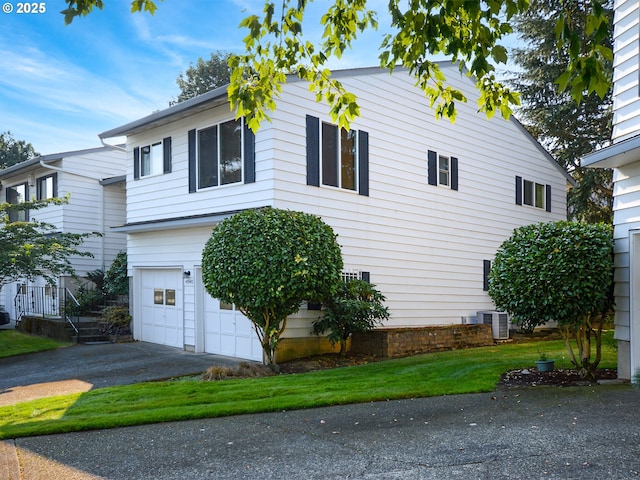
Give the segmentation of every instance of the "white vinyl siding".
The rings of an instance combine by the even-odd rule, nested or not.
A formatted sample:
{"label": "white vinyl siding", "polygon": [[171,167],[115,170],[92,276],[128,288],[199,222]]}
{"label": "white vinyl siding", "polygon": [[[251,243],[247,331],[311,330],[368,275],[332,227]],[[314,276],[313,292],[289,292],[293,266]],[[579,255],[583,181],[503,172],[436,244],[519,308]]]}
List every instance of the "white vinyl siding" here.
{"label": "white vinyl siding", "polygon": [[[484,287],[484,260],[492,259],[499,245],[520,225],[566,218],[566,178],[517,122],[495,118],[490,121],[476,111],[474,84],[453,66],[442,66],[449,78],[470,99],[468,104],[459,104],[456,124],[436,120],[432,109],[407,73],[398,69],[393,75],[376,69],[339,78],[358,98],[361,114],[350,127],[355,131],[368,133],[368,195],[356,195],[344,188],[324,188],[307,184],[307,115],[331,124],[327,106],[317,103],[304,82],[291,81],[284,86],[271,122],[265,122],[255,136],[255,183],[239,183],[189,192],[189,133],[229,120],[228,105],[220,105],[132,135],[127,140],[129,150],[163,137],[173,138],[172,173],[134,182],[132,162],[127,175],[127,223],[150,222],[266,206],[303,211],[321,216],[337,233],[347,271],[370,271],[370,279],[387,298],[392,317],[387,326],[410,326],[460,324],[462,316],[474,316],[477,311],[494,309]],[[202,250],[213,229],[214,224],[197,228],[167,229],[144,233],[129,232],[128,248],[130,270],[154,267],[173,267],[192,272],[200,266]],[[445,157],[461,159],[455,182],[460,182],[460,190],[430,187],[427,172],[427,152],[442,152]],[[539,208],[523,208],[514,203],[514,178],[518,175],[551,187],[551,213]],[[197,288],[192,276],[184,280],[184,345],[196,347]],[[284,337],[309,337],[311,321],[317,319],[318,311],[304,309],[289,318]]]}
{"label": "white vinyl siding", "polygon": [[132,149],[139,145],[145,145],[157,138],[172,137],[172,171],[166,174],[147,178],[143,181],[132,182],[134,177],[133,160],[129,166],[127,172],[127,223],[177,218],[187,215],[198,215],[272,205],[272,183],[271,156],[269,134],[272,126],[267,123],[261,127],[256,143],[256,183],[232,183],[219,188],[206,188],[189,194],[188,131],[197,128],[203,128],[230,120],[228,105],[223,105],[139,134],[128,136],[129,158],[133,158]]}
{"label": "white vinyl siding", "polygon": [[613,107],[614,111],[613,128],[613,140],[617,142],[631,137],[640,133],[640,76],[639,59],[640,29],[640,6],[636,0],[618,0],[615,7],[614,24],[614,72]]}
{"label": "white vinyl siding", "polygon": [[[275,171],[276,207],[302,210],[319,215],[337,231],[346,267],[371,271],[371,280],[386,296],[392,315],[389,326],[411,326],[460,323],[460,317],[474,315],[477,310],[492,309],[492,303],[483,288],[483,260],[494,256],[496,249],[512,232],[513,228],[526,224],[566,218],[566,179],[515,121],[487,120],[475,111],[473,86],[464,79],[456,81],[456,74],[450,71],[451,79],[469,97],[469,103],[458,106],[460,112],[455,123],[438,121],[410,79],[401,74],[364,75],[340,80],[358,96],[362,115],[353,122],[352,128],[369,132],[369,197],[356,197],[338,189],[330,190],[306,186],[306,167],[299,159],[305,156],[305,114],[318,116],[321,121],[329,121],[326,108],[316,103],[302,82],[292,83],[281,97],[273,119]],[[458,179],[466,187],[460,191],[427,188],[425,155],[428,150],[451,151],[455,147],[456,156],[465,160]],[[524,209],[514,204],[514,175],[533,178],[552,186],[552,213],[539,209]],[[381,91],[392,91],[394,95],[380,95]]]}
{"label": "white vinyl siding", "polygon": [[29,188],[29,197],[36,197],[38,180],[55,176],[57,185],[57,197],[69,196],[69,203],[61,205],[50,205],[31,213],[37,220],[53,224],[60,232],[77,233],[101,232],[105,235],[101,237],[94,236],[85,240],[80,249],[92,253],[93,257],[72,257],[71,261],[78,275],[83,277],[87,272],[108,267],[117,253],[126,248],[126,234],[112,232],[111,227],[125,223],[124,184],[105,186],[100,185],[100,180],[125,174],[126,153],[117,150],[100,149],[66,157],[52,164],[53,168],[62,169],[56,171],[36,165],[29,171],[16,172],[16,176],[1,180],[8,186],[14,182],[35,180]]}

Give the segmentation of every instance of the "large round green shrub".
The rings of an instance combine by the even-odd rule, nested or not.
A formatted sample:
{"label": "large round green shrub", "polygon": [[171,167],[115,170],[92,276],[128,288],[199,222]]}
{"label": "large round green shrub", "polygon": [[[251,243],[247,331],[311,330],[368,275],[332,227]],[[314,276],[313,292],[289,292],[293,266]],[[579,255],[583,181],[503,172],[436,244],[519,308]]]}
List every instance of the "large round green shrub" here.
{"label": "large round green shrub", "polygon": [[274,350],[285,327],[287,316],[297,312],[303,300],[320,301],[335,293],[341,280],[342,262],[341,252],[334,231],[318,217],[307,213],[269,208],[258,210],[246,210],[222,221],[214,230],[204,249],[202,263],[204,285],[210,295],[224,302],[231,303],[253,322],[269,363],[273,363]]}
{"label": "large round green shrub", "polygon": [[[512,236],[502,244],[497,252],[489,277],[489,294],[498,309],[512,313],[514,320],[533,327],[555,319],[566,338],[573,336],[578,343],[579,359],[570,351],[573,362],[585,374],[593,373],[599,360],[601,322],[593,323],[612,307],[613,257],[613,242],[611,226],[602,224],[589,224],[561,221],[524,226],[515,230]],[[597,354],[594,362],[590,361],[591,337],[596,339]]]}

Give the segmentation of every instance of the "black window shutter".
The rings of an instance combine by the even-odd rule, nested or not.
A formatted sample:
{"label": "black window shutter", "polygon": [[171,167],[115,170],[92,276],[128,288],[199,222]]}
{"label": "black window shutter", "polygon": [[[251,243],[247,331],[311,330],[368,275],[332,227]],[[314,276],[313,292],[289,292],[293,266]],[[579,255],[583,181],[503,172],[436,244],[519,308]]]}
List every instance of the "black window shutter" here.
{"label": "black window shutter", "polygon": [[360,274],[361,281],[362,280],[370,283],[370,272],[365,271],[361,271]]}
{"label": "black window shutter", "polygon": [[171,162],[172,164],[172,149],[171,151],[172,146],[171,137],[167,137],[163,139],[163,173],[171,173],[172,167]]}
{"label": "black window shutter", "polygon": [[489,289],[489,275],[491,267],[491,261],[489,260],[483,260],[483,291],[488,291]]}
{"label": "black window shutter", "polygon": [[195,129],[188,131],[188,177],[189,193],[196,192],[197,188],[196,180],[197,178],[196,146],[196,130]]}
{"label": "black window shutter", "polygon": [[365,196],[369,196],[369,136],[367,131],[359,131],[358,144],[358,152],[359,156],[358,171],[359,194]]}
{"label": "black window shutter", "polygon": [[134,180],[138,180],[140,177],[140,149],[139,147],[135,147],[133,151],[134,169]]}
{"label": "black window shutter", "polygon": [[244,173],[245,183],[255,183],[255,136],[253,131],[249,128],[245,121],[244,126]]}
{"label": "black window shutter", "polygon": [[450,162],[451,160],[450,167],[450,177],[451,175],[450,181],[451,179],[450,185],[452,190],[458,190],[458,158],[454,157],[451,157]]}
{"label": "black window shutter", "polygon": [[320,187],[319,168],[320,168],[319,153],[319,118],[307,115],[306,120],[307,152],[306,150],[307,160],[307,185]]}
{"label": "black window shutter", "polygon": [[522,205],[522,177],[516,175],[515,180],[515,201],[516,205]]}
{"label": "black window shutter", "polygon": [[551,185],[546,184],[546,201],[545,203],[547,212],[551,212]]}
{"label": "black window shutter", "polygon": [[438,170],[437,161],[437,152],[429,150],[428,153],[428,185],[437,185],[437,168]]}

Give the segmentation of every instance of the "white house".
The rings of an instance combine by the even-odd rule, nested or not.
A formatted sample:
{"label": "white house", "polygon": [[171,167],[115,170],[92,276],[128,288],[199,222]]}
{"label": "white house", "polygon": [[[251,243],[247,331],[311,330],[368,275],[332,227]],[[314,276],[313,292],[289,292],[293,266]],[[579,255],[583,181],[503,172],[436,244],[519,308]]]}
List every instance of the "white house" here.
{"label": "white house", "polygon": [[[434,112],[408,72],[366,68],[333,72],[348,89],[357,95],[361,111],[350,132],[340,131],[303,81],[291,81],[284,86],[270,124],[266,121],[255,135],[230,110],[225,88],[220,88],[99,135],[103,139],[126,135],[129,158],[127,173],[127,222],[116,230],[128,233],[128,262],[133,288],[133,328],[136,339],[184,348],[259,360],[263,356],[247,320],[230,305],[222,305],[205,292],[201,278],[201,252],[216,223],[238,211],[267,206],[319,214],[337,232],[345,263],[345,275],[369,278],[386,297],[392,316],[386,327],[460,324],[463,317],[475,317],[477,311],[494,309],[486,290],[486,274],[496,250],[516,227],[537,222],[566,219],[566,186],[570,178],[516,120],[488,119],[476,112],[474,83],[458,72],[456,65],[441,65],[449,80],[469,98],[469,104],[459,104],[456,124],[434,118]],[[319,341],[310,337],[310,323],[319,313],[306,307],[289,321],[281,348],[297,349],[298,353],[314,353]]]}
{"label": "white house", "polygon": [[[77,233],[99,232],[103,235],[89,238],[81,246],[81,250],[91,252],[93,257],[77,257],[71,259],[76,273],[81,278],[92,270],[108,268],[119,251],[126,250],[126,235],[112,230],[111,226],[123,224],[125,217],[125,177],[127,156],[122,148],[100,147],[89,149],[40,156],[12,166],[0,171],[1,199],[9,203],[18,203],[28,200],[70,196],[69,203],[62,205],[50,205],[33,212],[22,213],[23,218],[33,217],[56,226],[60,232]],[[15,320],[14,302],[20,283],[14,283],[3,287],[0,297],[0,302]],[[58,287],[75,288],[74,281],[69,276],[58,280]]]}
{"label": "white house", "polygon": [[640,6],[636,0],[618,0],[615,4],[614,25],[613,126],[612,145],[589,154],[582,159],[582,165],[600,168],[613,168],[614,192],[615,284],[615,337],[618,341],[618,377],[628,379],[640,368],[640,135],[640,52],[639,48],[640,36]]}

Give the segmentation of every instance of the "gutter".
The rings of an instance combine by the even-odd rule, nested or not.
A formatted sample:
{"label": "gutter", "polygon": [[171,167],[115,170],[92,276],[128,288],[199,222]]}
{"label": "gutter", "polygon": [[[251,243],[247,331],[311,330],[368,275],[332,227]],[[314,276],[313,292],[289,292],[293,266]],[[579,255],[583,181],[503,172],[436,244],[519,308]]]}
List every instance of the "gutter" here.
{"label": "gutter", "polygon": [[99,137],[101,143],[104,147],[120,151],[125,152],[127,152],[127,148],[114,145],[113,145],[106,143],[102,137]]}

